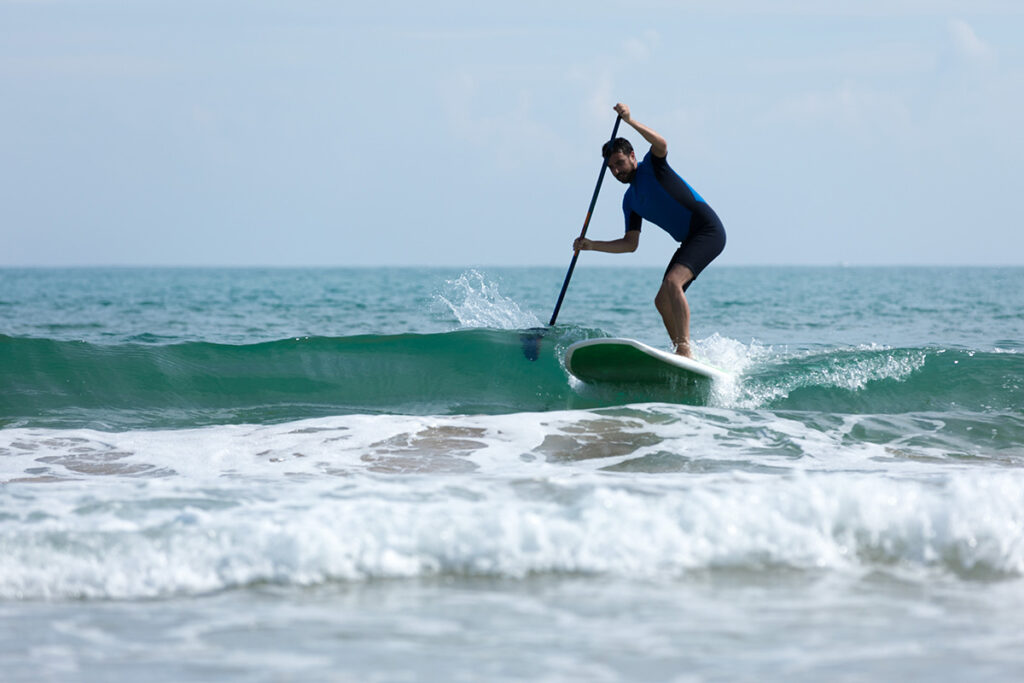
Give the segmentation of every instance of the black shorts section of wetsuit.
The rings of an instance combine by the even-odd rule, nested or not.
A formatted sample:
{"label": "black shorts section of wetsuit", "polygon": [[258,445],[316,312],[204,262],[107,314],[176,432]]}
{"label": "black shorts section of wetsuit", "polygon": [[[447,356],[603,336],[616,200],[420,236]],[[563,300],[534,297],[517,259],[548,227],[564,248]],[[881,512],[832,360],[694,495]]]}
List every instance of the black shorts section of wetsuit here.
{"label": "black shorts section of wetsuit", "polygon": [[721,221],[711,208],[705,204],[706,209],[698,214],[694,214],[689,233],[671,259],[665,272],[666,277],[673,265],[679,264],[688,268],[693,274],[693,279],[683,287],[684,291],[688,288],[701,272],[723,251],[726,241],[726,235],[724,227]]}

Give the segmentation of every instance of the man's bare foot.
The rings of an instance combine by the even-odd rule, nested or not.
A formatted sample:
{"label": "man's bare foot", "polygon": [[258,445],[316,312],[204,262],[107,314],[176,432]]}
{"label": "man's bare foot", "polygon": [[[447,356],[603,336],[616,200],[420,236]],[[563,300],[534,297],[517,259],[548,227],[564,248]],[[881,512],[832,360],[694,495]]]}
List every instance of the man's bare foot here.
{"label": "man's bare foot", "polygon": [[674,343],[674,353],[688,358],[692,358],[692,354],[690,349],[690,345],[688,341],[681,342]]}

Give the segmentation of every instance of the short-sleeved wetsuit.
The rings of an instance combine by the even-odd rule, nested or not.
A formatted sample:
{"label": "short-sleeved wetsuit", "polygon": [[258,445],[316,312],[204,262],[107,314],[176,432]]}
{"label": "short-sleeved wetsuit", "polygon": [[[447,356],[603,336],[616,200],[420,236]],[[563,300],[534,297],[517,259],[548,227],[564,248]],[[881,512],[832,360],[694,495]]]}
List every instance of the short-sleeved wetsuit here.
{"label": "short-sleeved wetsuit", "polygon": [[649,151],[638,165],[635,176],[622,200],[627,232],[641,229],[642,218],[648,220],[662,228],[681,243],[670,262],[665,274],[676,263],[688,267],[695,277],[724,249],[726,238],[724,227],[718,216],[699,194],[669,166],[665,157],[657,157]]}

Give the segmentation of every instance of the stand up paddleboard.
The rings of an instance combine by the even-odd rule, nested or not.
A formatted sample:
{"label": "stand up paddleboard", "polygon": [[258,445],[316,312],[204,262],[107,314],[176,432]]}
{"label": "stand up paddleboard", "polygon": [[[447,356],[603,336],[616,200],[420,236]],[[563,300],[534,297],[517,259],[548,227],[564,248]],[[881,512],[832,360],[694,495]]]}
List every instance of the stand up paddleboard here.
{"label": "stand up paddleboard", "polygon": [[692,359],[659,350],[636,340],[621,338],[600,338],[576,342],[568,348],[565,360],[566,367],[572,375],[587,383],[654,384],[673,384],[682,381],[686,383],[704,384],[729,378],[727,373]]}

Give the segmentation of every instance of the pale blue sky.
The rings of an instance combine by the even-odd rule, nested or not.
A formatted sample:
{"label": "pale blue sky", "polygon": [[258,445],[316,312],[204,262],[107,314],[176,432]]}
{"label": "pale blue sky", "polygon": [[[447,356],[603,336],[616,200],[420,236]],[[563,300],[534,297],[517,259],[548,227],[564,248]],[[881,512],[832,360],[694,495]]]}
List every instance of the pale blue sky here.
{"label": "pale blue sky", "polygon": [[[0,0],[0,265],[567,265],[597,177],[600,145],[611,131],[616,100],[669,139],[669,162],[719,211],[730,235],[721,264],[1024,264],[1024,213],[1019,195],[1024,173],[1024,3],[893,0],[778,2],[412,2]],[[595,265],[664,265],[675,246],[662,231],[648,225],[636,255],[584,254]],[[589,231],[595,239],[622,234],[621,185],[608,175]]]}

